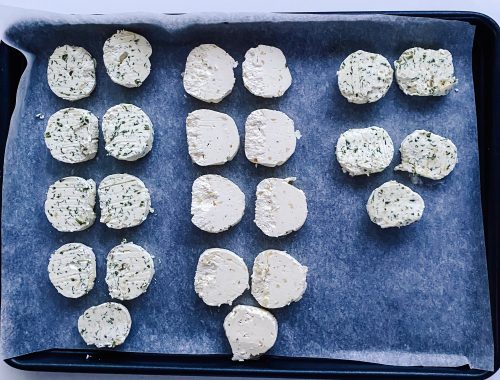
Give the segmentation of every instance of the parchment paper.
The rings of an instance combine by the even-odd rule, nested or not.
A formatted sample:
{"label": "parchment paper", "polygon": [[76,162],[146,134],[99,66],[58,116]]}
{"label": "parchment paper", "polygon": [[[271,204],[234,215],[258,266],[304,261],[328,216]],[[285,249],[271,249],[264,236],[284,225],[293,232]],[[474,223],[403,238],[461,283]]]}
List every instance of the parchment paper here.
{"label": "parchment paper", "polygon": [[[133,328],[125,344],[116,350],[143,352],[205,354],[230,352],[221,323],[231,307],[209,308],[196,295],[192,286],[197,259],[204,249],[217,246],[230,249],[241,255],[250,268],[257,253],[268,248],[285,249],[309,268],[308,288],[302,301],[273,312],[279,321],[279,338],[269,354],[300,357],[341,358],[400,365],[453,366],[468,364],[474,368],[493,369],[493,348],[481,209],[475,107],[471,69],[471,48],[475,28],[463,22],[371,15],[323,15],[233,14],[69,16],[2,10],[4,41],[27,54],[29,65],[21,83],[5,155],[2,215],[2,346],[7,357],[50,348],[80,348],[86,346],[77,332],[76,319],[86,308],[110,300],[104,280],[106,254],[124,238],[141,245],[155,256],[156,276],[146,295],[126,303],[133,318]],[[62,108],[72,106],[89,109],[100,118],[110,106],[127,101],[142,107],[155,124],[154,150],[138,162],[125,163],[106,156],[101,140],[97,159],[73,166],[54,161],[44,144],[43,134],[48,116]],[[358,49],[381,53],[392,62],[408,47],[447,48],[453,53],[458,89],[442,98],[405,97],[394,82],[385,98],[369,106],[349,104],[338,92],[335,73],[344,57]],[[126,172],[140,177],[151,191],[154,213],[138,228],[114,231],[97,222],[89,230],[79,233],[60,233],[50,227],[42,208],[48,186],[61,177],[75,175],[99,181],[108,174]],[[346,129],[373,125],[387,128],[397,148],[405,136],[420,127],[451,138],[458,147],[459,162],[453,174],[441,181],[412,184],[408,174],[392,171],[400,158],[397,152],[390,167],[380,174],[355,179],[343,174],[333,155],[337,138]],[[297,176],[296,186],[306,191],[310,213],[303,229],[281,239],[266,238],[253,223],[256,184],[263,178]],[[246,209],[243,221],[226,233],[213,235],[202,232],[190,223],[190,188],[195,177],[208,173],[222,174],[237,183],[246,194]],[[245,117],[258,107],[286,111],[303,135],[292,158],[280,168],[253,167],[244,157],[243,138]],[[202,107],[228,113],[236,120],[243,143],[235,159],[222,167],[199,168],[191,162],[186,148],[185,119],[188,112]],[[218,105],[208,105],[185,95],[181,77],[188,51],[202,43],[216,43],[239,61],[234,91]],[[143,34],[153,45],[152,74],[139,89],[127,89],[110,82],[102,62],[102,45],[111,34],[122,27]],[[57,98],[48,87],[46,76],[47,59],[55,47],[66,43],[85,47],[97,61],[97,88],[89,98],[72,103]],[[75,240],[92,246],[97,255],[98,277],[94,291],[79,300],[62,298],[50,284],[46,269],[50,253],[61,245]],[[283,98],[268,100],[256,98],[243,87],[240,66],[246,50],[259,44],[277,45],[285,53],[293,78],[292,86]],[[421,193],[427,205],[421,221],[406,228],[383,230],[370,222],[365,210],[366,199],[374,188],[393,178]],[[235,304],[255,304],[248,292]],[[45,120],[34,117],[43,112]]]}

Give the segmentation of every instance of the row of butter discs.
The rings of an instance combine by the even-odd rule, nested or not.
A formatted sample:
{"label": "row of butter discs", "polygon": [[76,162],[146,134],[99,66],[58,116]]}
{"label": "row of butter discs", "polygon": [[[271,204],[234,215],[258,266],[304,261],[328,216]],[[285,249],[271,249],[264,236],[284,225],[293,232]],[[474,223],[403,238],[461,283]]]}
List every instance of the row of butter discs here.
{"label": "row of butter discs", "polygon": [[[145,249],[135,244],[123,241],[121,244],[111,249],[107,257],[106,272],[105,280],[108,286],[110,297],[121,300],[132,300],[146,292],[153,278],[155,272],[153,258]],[[68,243],[57,249],[50,257],[48,267],[49,279],[57,291],[65,297],[74,299],[84,296],[93,289],[96,276],[96,259],[92,248],[80,243]],[[88,308],[78,319],[78,331],[87,344],[99,347],[114,347],[123,343],[128,335],[131,327],[131,317],[125,306],[113,301]]]}
{"label": "row of butter discs", "polygon": [[[249,161],[256,164],[272,167],[281,165],[287,161],[295,151],[297,138],[300,138],[300,132],[294,128],[294,121],[283,112],[266,109],[259,109],[252,112],[247,118],[245,125],[245,154]],[[45,143],[54,159],[62,162],[73,164],[89,161],[97,155],[99,130],[97,117],[90,111],[78,108],[64,108],[49,117],[44,135]],[[190,112],[186,119],[186,131],[189,153],[192,161],[201,166],[221,165],[233,158],[239,149],[240,141],[237,127],[233,119],[227,114],[205,109]],[[153,125],[147,114],[140,108],[132,104],[121,103],[108,109],[102,118],[102,130],[107,153],[116,159],[128,161],[135,161],[145,156],[152,148],[154,137]]]}
{"label": "row of butter discs", "polygon": [[151,206],[151,196],[144,183],[137,177],[127,174],[114,174],[106,177],[100,182],[99,187],[96,192],[96,183],[92,180],[74,176],[60,179],[49,187],[45,203],[45,213],[49,221],[56,230],[63,232],[71,232],[82,231],[93,225],[96,217],[94,210],[97,192],[99,196],[99,202],[101,210],[101,216],[100,221],[110,228],[115,229],[120,229],[137,226],[146,220],[147,216],[154,211]]}
{"label": "row of butter discs", "polygon": [[[90,111],[78,108],[65,108],[54,113],[48,120],[44,136],[45,143],[53,158],[64,163],[74,164],[89,161],[97,155],[99,134],[98,123],[98,118]],[[116,159],[128,161],[135,161],[143,157],[151,151],[154,138],[153,124],[147,114],[140,108],[132,104],[121,103],[108,109],[102,118],[102,131],[107,153]]]}
{"label": "row of butter discs", "polygon": [[[404,51],[394,65],[396,72],[396,78],[399,88],[408,96],[446,96],[456,84],[457,80],[454,75],[454,69],[452,55],[448,50],[442,49],[437,50],[414,47]],[[341,64],[337,73],[338,79],[338,86],[341,93],[349,102],[357,104],[373,103],[385,96],[392,84],[394,71],[386,58],[379,54],[358,50],[347,57]]]}
{"label": "row of butter discs", "polygon": [[[185,91],[197,99],[210,103],[218,103],[232,91],[235,81],[233,69],[239,64],[222,49],[212,44],[203,44],[193,49],[187,57],[183,80]],[[84,47],[64,45],[55,49],[48,61],[47,75],[49,87],[54,94],[65,100],[74,101],[90,96],[96,86],[96,61]],[[107,39],[103,47],[103,59],[106,70],[112,81],[125,87],[131,88],[141,86],[150,73],[152,48],[147,39],[136,33],[124,30],[120,30]],[[254,95],[266,98],[282,96],[291,84],[291,76],[284,56],[279,48],[263,45],[247,50],[243,64],[243,81],[246,88]]]}
{"label": "row of butter discs", "polygon": [[[416,47],[405,50],[394,63],[398,85],[405,94],[420,96],[446,96],[456,83],[451,53],[447,50],[441,49],[437,50]],[[210,103],[218,103],[232,91],[235,82],[234,69],[238,63],[224,50],[213,44],[203,44],[193,49],[187,57],[183,80],[185,91],[195,98]],[[359,50],[351,54],[342,62],[338,71],[338,85],[342,94],[350,102],[361,104],[375,102],[384,96],[392,83],[393,70],[386,58],[379,54]],[[58,96],[71,102],[90,96],[96,85],[96,61],[84,47],[65,45],[55,49],[49,59],[47,73],[49,87]],[[106,70],[112,81],[120,85],[130,88],[141,86],[150,73],[152,48],[147,39],[136,33],[124,30],[120,30],[107,39],[103,47],[103,59]],[[266,98],[281,97],[292,84],[292,78],[283,53],[279,48],[265,45],[260,45],[247,51],[242,66],[243,84],[253,95]]]}
{"label": "row of butter discs", "polygon": [[[96,192],[96,183],[92,180],[74,176],[60,179],[49,187],[45,204],[45,215],[54,228],[62,232],[70,232],[83,231],[94,224],[96,216],[94,209],[98,192],[101,215],[100,221],[110,228],[119,229],[137,226],[144,222],[149,214],[153,212],[149,190],[139,178],[128,174],[114,174],[103,178]],[[193,224],[206,232],[215,233],[225,231],[242,219],[245,207],[245,195],[235,183],[224,177],[217,175],[202,175],[193,182],[191,210]],[[290,184],[295,178],[268,178],[259,183],[256,190],[255,223],[266,235],[276,237],[288,234],[301,228],[307,217],[307,201],[303,191]]]}
{"label": "row of butter discs", "polygon": [[[84,47],[64,45],[56,48],[48,60],[47,75],[49,87],[55,95],[66,100],[75,101],[89,96],[96,87],[96,61]],[[150,57],[152,53],[151,45],[143,36],[129,31],[121,30],[112,35],[103,45],[103,60],[108,74],[113,82],[128,88],[139,87],[149,75],[151,68]]]}

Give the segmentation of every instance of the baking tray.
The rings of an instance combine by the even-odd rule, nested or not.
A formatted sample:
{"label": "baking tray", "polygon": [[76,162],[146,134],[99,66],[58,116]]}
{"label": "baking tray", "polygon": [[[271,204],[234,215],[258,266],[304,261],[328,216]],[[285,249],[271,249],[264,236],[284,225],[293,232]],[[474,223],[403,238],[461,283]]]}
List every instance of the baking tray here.
{"label": "baking tray", "polygon": [[[463,379],[483,379],[491,376],[492,372],[470,369],[466,366],[455,368],[389,366],[351,361],[328,359],[294,358],[264,356],[260,360],[241,363],[232,362],[229,355],[185,355],[150,354],[90,350],[65,350],[53,349],[6,359],[6,363],[18,369],[44,371],[160,374],[183,375],[314,378],[413,379]],[[378,13],[418,17],[428,17],[466,21],[476,26],[473,50],[473,72],[476,103],[481,181],[481,191],[492,316],[494,348],[494,370],[500,368],[498,299],[500,295],[498,275],[500,252],[500,203],[495,201],[494,195],[500,194],[500,172],[495,176],[495,163],[500,161],[500,72],[498,68],[500,57],[499,27],[490,17],[478,13],[441,11],[419,12],[353,12],[349,14],[364,13]],[[0,156],[3,160],[10,119],[15,103],[16,92],[20,77],[26,65],[25,59],[21,53],[1,43],[0,48]]]}

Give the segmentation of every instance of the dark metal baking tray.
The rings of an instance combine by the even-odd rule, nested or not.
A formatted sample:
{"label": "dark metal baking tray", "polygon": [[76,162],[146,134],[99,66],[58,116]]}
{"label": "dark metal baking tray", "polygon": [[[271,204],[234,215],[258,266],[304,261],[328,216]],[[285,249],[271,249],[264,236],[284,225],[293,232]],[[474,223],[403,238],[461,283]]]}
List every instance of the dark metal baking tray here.
{"label": "dark metal baking tray", "polygon": [[[18,369],[43,371],[159,374],[184,375],[311,378],[360,379],[486,379],[493,372],[470,369],[466,366],[455,368],[389,366],[344,360],[278,357],[266,356],[257,361],[238,363],[232,362],[229,355],[180,355],[150,354],[89,350],[69,350],[54,349],[6,359],[6,363]],[[500,172],[494,166],[500,159],[500,28],[490,17],[479,13],[469,12],[437,11],[419,12],[369,12],[418,17],[426,17],[466,21],[476,26],[473,50],[473,72],[476,101],[481,180],[481,190],[488,270],[494,341],[494,364],[495,372],[500,367],[499,304],[500,291],[499,276],[500,244],[500,202],[495,200],[500,191]],[[4,44],[0,44],[0,158],[3,159],[11,115],[15,105],[17,87],[26,63],[21,53]]]}

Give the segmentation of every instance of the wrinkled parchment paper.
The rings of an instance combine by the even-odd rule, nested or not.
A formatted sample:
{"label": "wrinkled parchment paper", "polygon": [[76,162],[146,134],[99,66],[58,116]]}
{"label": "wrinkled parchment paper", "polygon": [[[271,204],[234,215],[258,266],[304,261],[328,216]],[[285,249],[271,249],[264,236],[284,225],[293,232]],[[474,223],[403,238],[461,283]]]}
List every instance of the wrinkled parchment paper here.
{"label": "wrinkled parchment paper", "polygon": [[[231,352],[221,325],[230,307],[208,307],[194,294],[193,278],[198,257],[205,248],[220,246],[240,254],[250,268],[258,252],[270,248],[286,250],[309,268],[308,288],[302,301],[273,312],[279,321],[279,338],[269,354],[302,357],[341,358],[400,365],[453,366],[468,364],[474,368],[493,369],[493,349],[481,209],[475,107],[471,66],[471,49],[475,28],[462,22],[376,15],[325,15],[233,14],[71,16],[2,10],[4,41],[24,52],[30,62],[19,87],[17,107],[12,120],[5,156],[2,215],[2,293],[1,338],[6,357],[51,348],[84,348],[76,326],[78,316],[88,307],[110,300],[104,280],[106,254],[124,238],[141,245],[155,256],[156,275],[146,295],[125,303],[133,318],[132,332],[120,350],[143,352],[205,354]],[[44,144],[43,134],[48,116],[62,108],[72,106],[88,109],[100,118],[110,106],[127,101],[142,107],[155,124],[154,150],[138,162],[126,163],[107,157],[101,141],[97,159],[73,166],[54,161]],[[457,90],[442,98],[405,97],[394,82],[387,95],[376,104],[350,105],[338,92],[335,73],[344,57],[358,49],[381,53],[392,62],[408,47],[448,48],[453,54],[458,85]],[[150,189],[155,212],[139,227],[114,232],[98,222],[89,230],[78,233],[59,233],[51,227],[44,214],[43,205],[48,186],[61,177],[75,175],[99,181],[108,174],[126,172],[140,177]],[[374,125],[386,128],[397,148],[406,135],[421,127],[452,139],[458,147],[459,162],[453,173],[443,180],[412,183],[407,173],[393,172],[400,153],[383,173],[356,179],[342,173],[334,155],[336,141],[341,131]],[[310,213],[303,229],[281,239],[266,238],[253,223],[256,184],[263,178],[297,176],[296,186],[306,191]],[[208,173],[222,174],[237,183],[247,196],[244,220],[228,232],[213,235],[202,232],[190,223],[190,187],[196,176]],[[243,148],[244,120],[257,107],[286,111],[303,135],[292,158],[282,168],[253,167],[245,158]],[[187,152],[185,118],[189,111],[205,107],[230,114],[236,121],[243,141],[235,160],[221,167],[200,168],[192,163]],[[189,50],[202,43],[216,43],[240,62],[234,91],[218,105],[205,104],[184,94],[181,75]],[[111,82],[104,69],[101,52],[104,41],[122,27],[143,34],[153,44],[152,74],[139,89],[126,89]],[[73,103],[58,99],[48,88],[46,77],[47,60],[55,47],[64,44],[84,46],[97,60],[97,88],[89,98]],[[50,253],[61,245],[74,240],[92,246],[97,255],[98,276],[95,288],[86,296],[75,301],[61,297],[50,284],[46,269]],[[294,82],[283,98],[267,100],[254,97],[242,86],[241,65],[246,50],[259,44],[275,45],[285,52]],[[421,221],[406,228],[382,230],[370,222],[365,210],[366,199],[374,188],[393,178],[421,193],[427,205]],[[234,303],[255,304],[248,292]],[[39,113],[46,115],[42,121],[34,116]]]}

